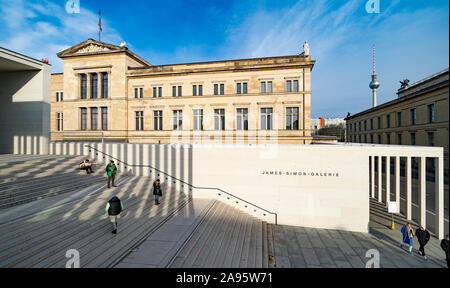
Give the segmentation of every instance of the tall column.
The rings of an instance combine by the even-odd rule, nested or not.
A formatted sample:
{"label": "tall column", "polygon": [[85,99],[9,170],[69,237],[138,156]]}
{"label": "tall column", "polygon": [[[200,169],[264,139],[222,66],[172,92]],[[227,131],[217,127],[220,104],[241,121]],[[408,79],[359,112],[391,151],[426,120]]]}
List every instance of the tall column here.
{"label": "tall column", "polygon": [[420,216],[419,221],[420,225],[426,228],[426,157],[420,157],[419,174],[419,206]]}
{"label": "tall column", "polygon": [[375,173],[374,172],[375,166],[374,164],[375,160],[375,156],[370,156],[371,162],[371,168],[370,166],[371,174],[371,184],[370,182],[371,188],[371,197],[374,198],[375,196],[375,181],[374,177]]}
{"label": "tall column", "polygon": [[397,203],[397,207],[400,207],[400,158],[399,156],[395,156],[395,171],[394,175],[395,183],[395,202]]}
{"label": "tall column", "polygon": [[92,74],[90,73],[86,73],[86,83],[87,91],[86,96],[87,94],[87,99],[91,99],[92,95],[91,90],[92,90],[91,87],[92,86],[91,83]]}
{"label": "tall column", "polygon": [[386,193],[385,191],[386,198],[385,196],[386,202],[386,206],[387,208],[389,201],[390,203],[390,157],[388,156],[386,156],[385,168],[386,174]]}
{"label": "tall column", "polygon": [[411,156],[407,156],[406,159],[405,165],[406,191],[406,216],[407,220],[411,220],[412,218],[412,214],[411,189],[412,184],[411,177]]}
{"label": "tall column", "polygon": [[435,158],[435,215],[436,213],[435,222],[436,232],[435,232],[439,239],[443,239],[444,235],[444,189],[443,185],[444,179],[444,171],[443,158],[441,155],[439,158]]}
{"label": "tall column", "polygon": [[378,180],[378,202],[382,202],[382,156],[378,156],[378,178],[377,176]]}

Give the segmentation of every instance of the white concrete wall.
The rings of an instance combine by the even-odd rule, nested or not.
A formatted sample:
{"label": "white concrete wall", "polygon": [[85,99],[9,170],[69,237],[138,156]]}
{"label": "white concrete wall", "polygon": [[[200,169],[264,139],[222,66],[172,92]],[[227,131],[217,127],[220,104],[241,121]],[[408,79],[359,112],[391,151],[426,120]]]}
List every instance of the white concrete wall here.
{"label": "white concrete wall", "polygon": [[[48,154],[50,126],[50,67],[42,63],[41,70],[0,72],[0,154]],[[20,59],[16,61],[24,62],[26,60]]]}
{"label": "white concrete wall", "polygon": [[[120,171],[130,171],[137,175],[150,176],[149,185],[155,178],[160,178],[163,184],[174,187],[197,198],[215,198],[271,223],[275,223],[275,217],[265,210],[278,214],[278,224],[364,232],[368,232],[370,185],[369,158],[374,156],[405,157],[424,157],[443,158],[443,149],[439,147],[420,147],[414,146],[347,144],[301,145],[209,145],[105,143],[103,148],[101,143],[54,142],[50,144],[49,154],[84,154],[92,160],[110,161],[94,150],[97,149],[123,161],[119,166]],[[441,174],[436,194],[437,212],[440,232],[443,227],[443,179]],[[163,173],[148,167],[139,167],[139,165],[150,165],[196,187],[192,188],[167,176]],[[202,189],[198,187],[218,188],[237,197],[235,197],[214,189]],[[86,144],[94,148],[90,151]],[[250,205],[245,200],[257,206]]]}

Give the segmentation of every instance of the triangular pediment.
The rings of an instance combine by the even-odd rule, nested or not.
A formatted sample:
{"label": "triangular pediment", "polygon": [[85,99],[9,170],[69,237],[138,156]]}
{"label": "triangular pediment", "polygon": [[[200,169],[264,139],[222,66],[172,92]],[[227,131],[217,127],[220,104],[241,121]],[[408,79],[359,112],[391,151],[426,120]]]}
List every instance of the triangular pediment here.
{"label": "triangular pediment", "polygon": [[77,56],[94,54],[103,53],[115,52],[124,51],[128,48],[113,45],[97,41],[92,39],[88,39],[88,40],[76,45],[62,51],[57,54],[59,58],[60,57]]}

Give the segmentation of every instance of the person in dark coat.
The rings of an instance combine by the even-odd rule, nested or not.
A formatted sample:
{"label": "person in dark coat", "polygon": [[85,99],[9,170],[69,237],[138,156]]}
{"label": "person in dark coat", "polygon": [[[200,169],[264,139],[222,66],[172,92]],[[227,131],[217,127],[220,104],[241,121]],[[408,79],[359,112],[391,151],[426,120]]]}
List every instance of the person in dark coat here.
{"label": "person in dark coat", "polygon": [[417,229],[416,230],[416,236],[420,246],[419,249],[419,254],[420,254],[426,259],[427,259],[424,249],[425,245],[426,245],[430,238],[430,235],[428,231],[421,226]]}
{"label": "person in dark coat", "polygon": [[108,214],[113,227],[113,229],[112,233],[116,235],[118,227],[117,223],[117,219],[122,211],[123,211],[123,204],[121,200],[114,194],[112,194],[111,197],[107,203],[105,209],[105,213],[109,213]]}
{"label": "person in dark coat", "polygon": [[162,191],[159,178],[158,180],[157,178],[153,184],[153,194],[155,197],[155,205],[159,205],[159,197],[162,197]]}
{"label": "person in dark coat", "polygon": [[449,238],[449,234],[446,234],[446,238],[444,239],[442,239],[441,244],[440,243],[442,249],[444,250],[446,257],[447,267],[450,268],[450,250],[449,252],[450,247]]}

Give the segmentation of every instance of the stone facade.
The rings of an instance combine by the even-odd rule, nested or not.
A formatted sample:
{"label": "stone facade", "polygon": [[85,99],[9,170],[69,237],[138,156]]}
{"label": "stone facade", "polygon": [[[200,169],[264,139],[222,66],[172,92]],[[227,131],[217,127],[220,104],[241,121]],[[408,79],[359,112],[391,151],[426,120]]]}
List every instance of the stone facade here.
{"label": "stone facade", "polygon": [[435,146],[444,148],[444,155],[446,171],[448,176],[449,130],[449,68],[401,89],[397,92],[398,98],[391,101],[348,117],[346,119],[348,142],[427,146]]}
{"label": "stone facade", "polygon": [[[123,46],[115,46],[90,39],[57,54],[64,62],[64,73],[52,75],[52,141],[100,140],[102,135],[106,141],[145,143],[276,143],[308,144],[312,142],[310,129],[311,107],[311,74],[315,61],[303,54],[287,56],[167,65],[152,65]],[[57,118],[59,112],[63,114],[63,131],[58,131]],[[57,102],[56,91],[64,91],[64,101]],[[238,112],[247,112],[247,124],[238,116]],[[179,124],[182,119],[181,131],[175,128],[174,121]],[[108,115],[101,115],[106,110]],[[296,119],[295,124],[289,119]],[[268,126],[272,129],[264,129]]]}

